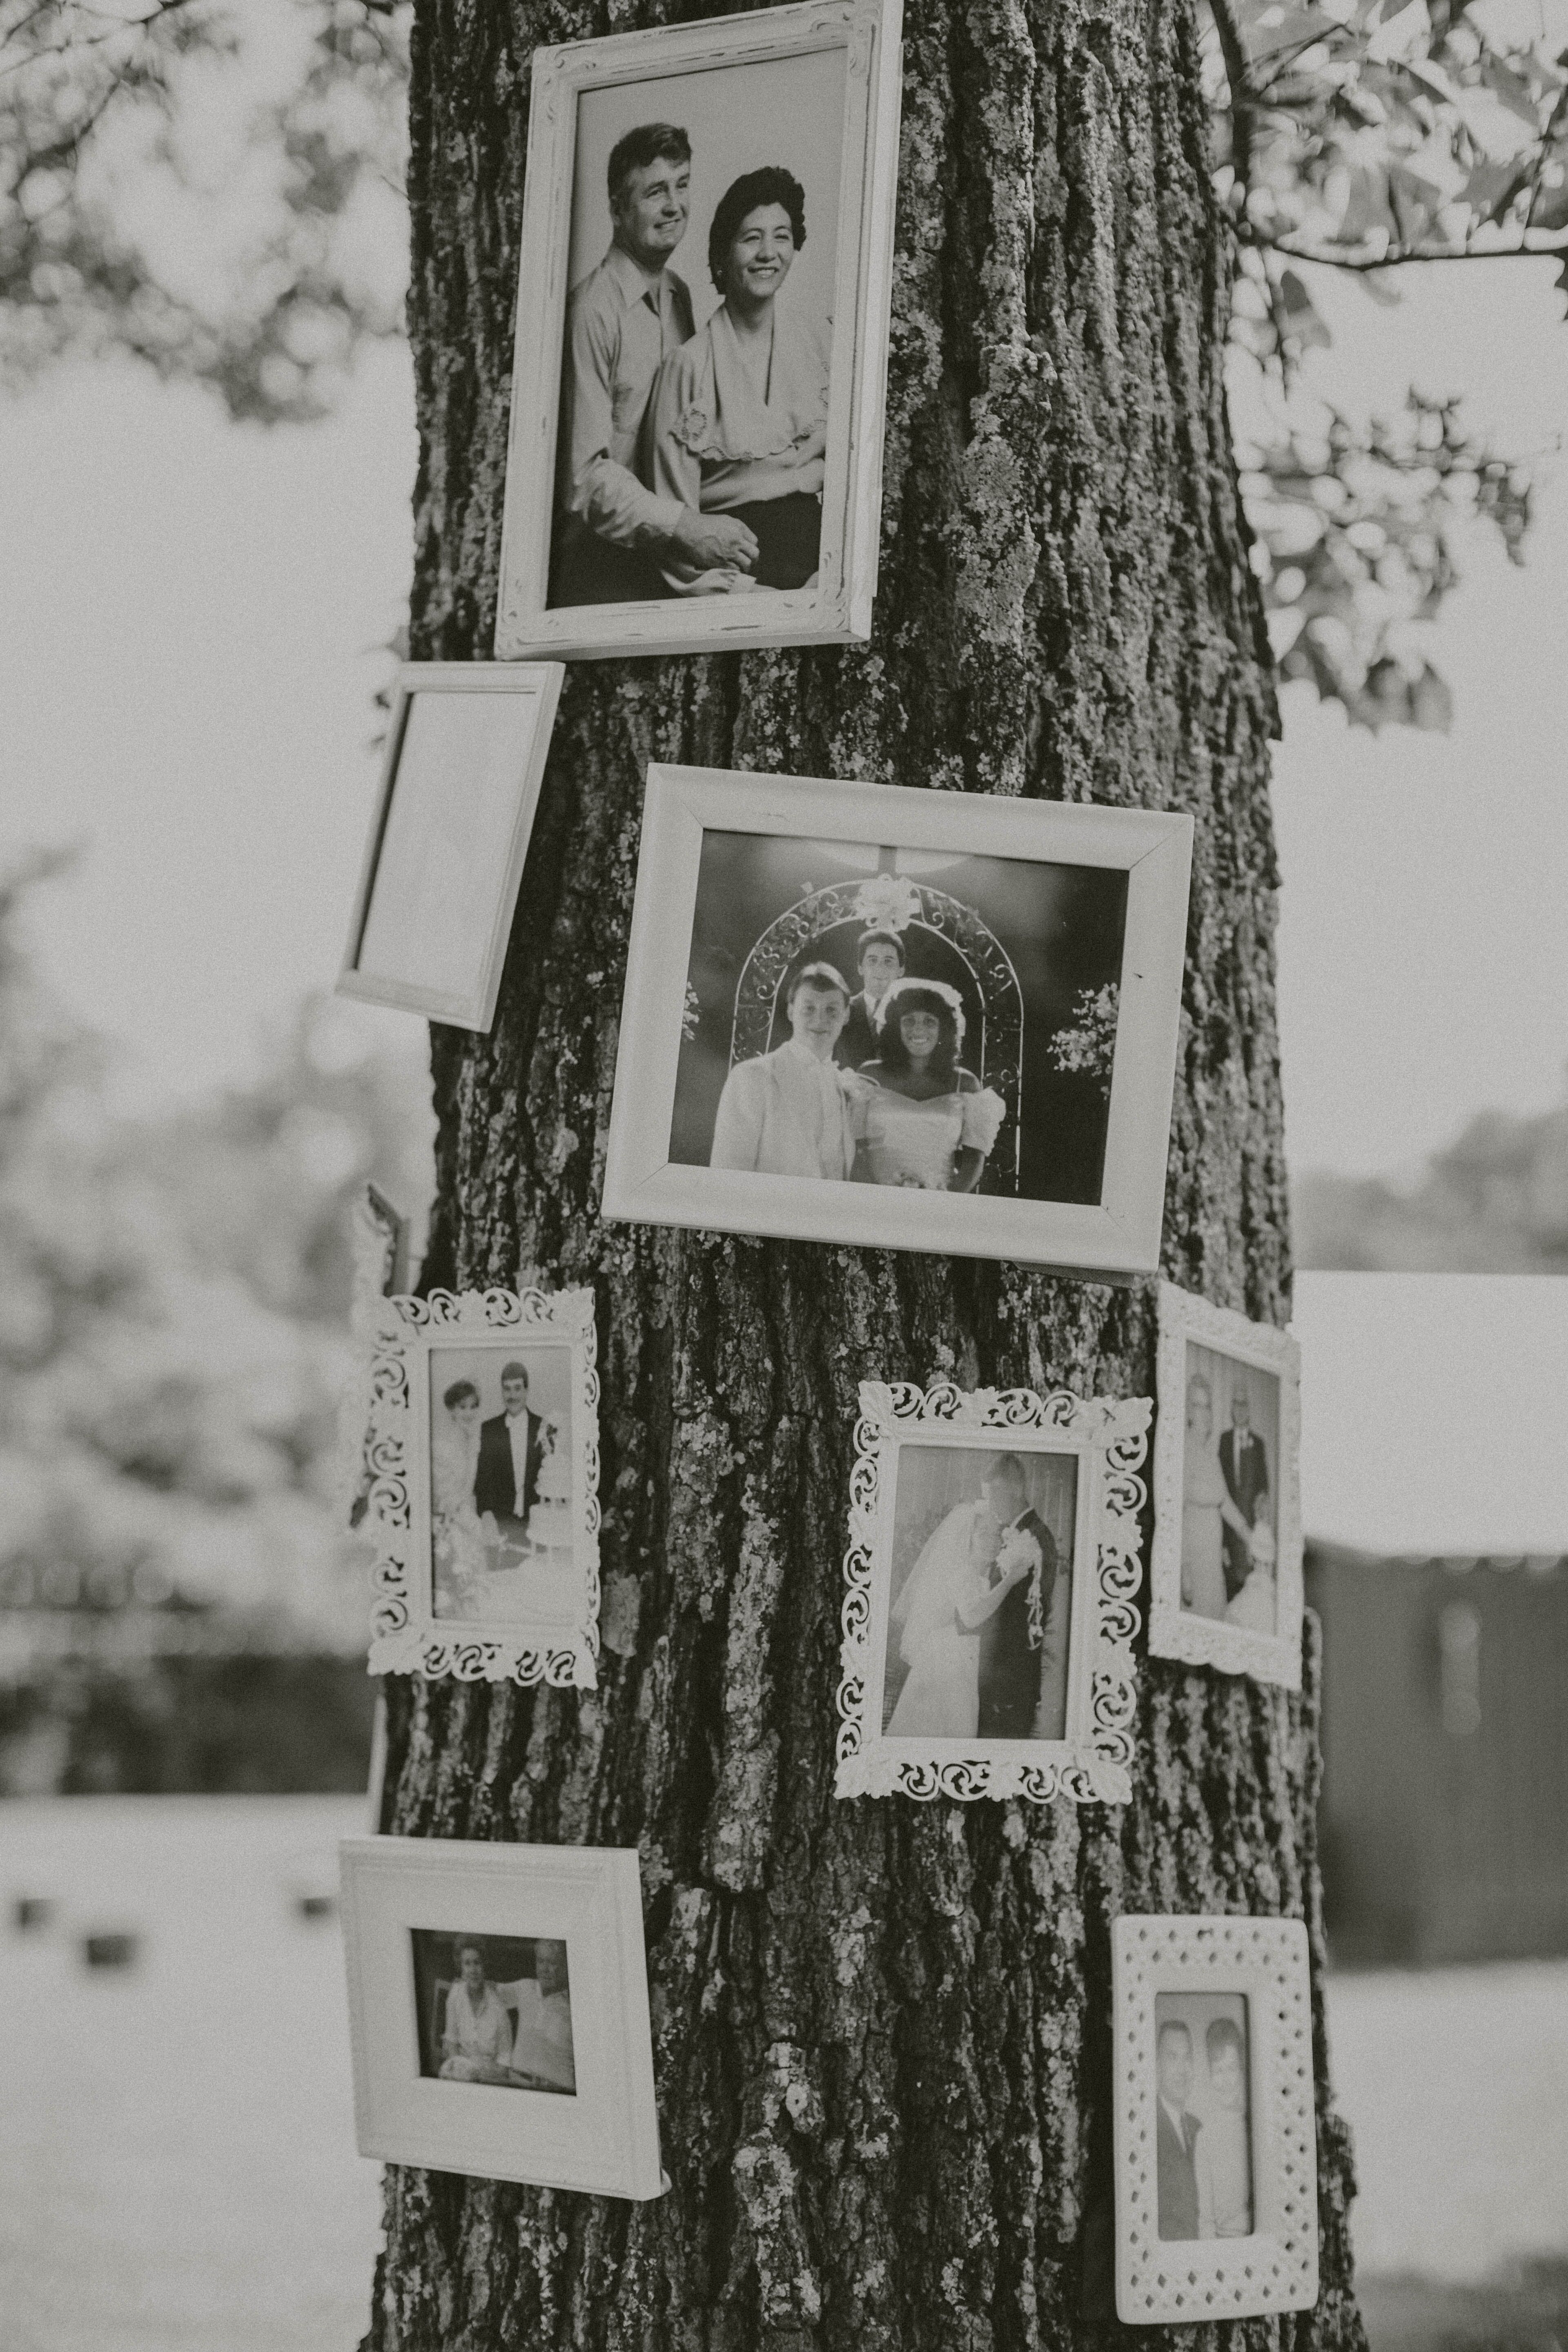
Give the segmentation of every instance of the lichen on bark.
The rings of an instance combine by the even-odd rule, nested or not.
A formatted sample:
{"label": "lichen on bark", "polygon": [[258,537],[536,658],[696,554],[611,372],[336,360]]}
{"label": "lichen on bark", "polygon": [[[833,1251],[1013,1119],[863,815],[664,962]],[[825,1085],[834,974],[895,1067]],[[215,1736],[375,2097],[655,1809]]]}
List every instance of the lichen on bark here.
{"label": "lichen on bark", "polygon": [[[411,1834],[636,1845],[641,1853],[667,2198],[641,2206],[392,2168],[369,2345],[387,2352],[998,2352],[1096,2343],[1121,2333],[1110,2305],[1110,1920],[1124,1907],[1304,1915],[1322,1959],[1314,1840],[1316,1665],[1300,1698],[1162,1661],[1142,1661],[1135,1797],[1125,1809],[836,1801],[832,1786],[842,1552],[858,1383],[864,1378],[1151,1393],[1153,1295],[997,1265],[602,1225],[596,1216],[646,762],[653,759],[1191,810],[1197,833],[1163,1259],[1171,1277],[1267,1320],[1287,1314],[1289,1262],[1273,990],[1274,864],[1266,786],[1274,705],[1226,430],[1221,377],[1229,256],[1211,196],[1191,0],[909,0],[878,612],[869,646],[572,666],[568,673],[495,1025],[489,1037],[434,1033],[439,1190],[427,1283],[589,1282],[599,1298],[605,1638],[595,1694],[393,1682],[385,1828]],[[488,658],[493,627],[531,48],[701,11],[542,0],[417,0],[412,100],[413,333],[421,436],[412,647],[423,658]],[[1362,2352],[1346,2232],[1349,2147],[1329,2105],[1320,1999],[1317,2049],[1324,2294],[1315,2315],[1230,2326],[1233,2341]]]}

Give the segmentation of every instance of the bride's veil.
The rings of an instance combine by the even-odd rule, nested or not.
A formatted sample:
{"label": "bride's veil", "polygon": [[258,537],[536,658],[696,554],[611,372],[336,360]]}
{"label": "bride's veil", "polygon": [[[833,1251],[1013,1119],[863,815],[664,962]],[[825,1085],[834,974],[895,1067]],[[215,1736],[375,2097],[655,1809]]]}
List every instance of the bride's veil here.
{"label": "bride's veil", "polygon": [[891,1611],[890,1623],[905,1664],[910,1664],[931,1635],[950,1622],[969,1579],[969,1537],[974,1507],[972,1502],[952,1507],[923,1546]]}

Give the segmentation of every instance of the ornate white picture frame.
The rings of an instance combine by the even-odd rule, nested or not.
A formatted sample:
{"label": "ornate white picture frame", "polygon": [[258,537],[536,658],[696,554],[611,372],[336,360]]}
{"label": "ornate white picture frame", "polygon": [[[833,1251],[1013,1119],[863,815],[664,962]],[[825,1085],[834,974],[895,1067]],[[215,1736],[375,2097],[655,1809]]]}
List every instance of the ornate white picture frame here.
{"label": "ornate white picture frame", "polygon": [[[667,2186],[660,2166],[638,1862],[636,1851],[375,1836],[342,1842],[341,1877],[358,2149],[366,2158],[642,2200],[659,2196]],[[501,2066],[444,2065],[431,1994],[449,2004],[450,1986],[431,1984],[433,1948],[456,1979],[455,1956],[463,1946],[478,1950],[484,1986],[477,2013],[507,2016],[505,2058],[521,2068],[529,2014],[544,2024],[532,2037],[555,2062],[548,2073],[507,2076]],[[528,1953],[542,1940],[556,1954],[555,1998],[547,2013],[530,1985],[547,1981]],[[529,1970],[518,1984],[494,1981],[521,1958]]]}
{"label": "ornate white picture frame", "polygon": [[[657,764],[649,765],[602,1202],[605,1218],[1016,1260],[1114,1279],[1157,1266],[1169,1144],[1193,831],[1188,815]],[[747,1165],[725,1131],[727,1099],[772,1088],[789,1059],[800,972],[837,972],[852,1022],[859,1006],[858,940],[892,938],[906,985],[958,1008],[955,1082],[992,1123],[974,1136],[984,1166],[971,1184],[931,1168],[858,1178],[870,1151],[806,1171],[766,1126]],[[969,1112],[958,1109],[952,1134],[970,1137]]]}
{"label": "ornate white picture frame", "polygon": [[[1312,2028],[1307,1929],[1298,1920],[1124,1915],[1112,1925],[1117,2311],[1121,2322],[1137,2325],[1201,2324],[1269,2312],[1310,2308],[1317,2302],[1319,2258]],[[1254,2225],[1244,2234],[1185,2235],[1196,2210],[1206,2225],[1217,2204],[1202,2205],[1204,2179],[1215,2179],[1219,2167],[1199,2162],[1205,2133],[1215,2134],[1220,2116],[1203,2122],[1185,2106],[1202,2104],[1203,2092],[1190,2088],[1181,2101],[1182,2144],[1171,2141],[1169,2155],[1192,2166],[1195,2180],[1182,2211],[1179,2179],[1162,2189],[1162,2130],[1174,2134],[1161,2088],[1159,2040],[1173,2026],[1185,2036],[1191,2084],[1206,2073],[1198,2021],[1228,2011],[1245,2021],[1229,2031],[1232,2051],[1242,2045],[1249,2179],[1245,2208],[1225,2217]]]}
{"label": "ornate white picture frame", "polygon": [[[1131,1640],[1137,1628],[1144,1458],[1152,1401],[1083,1400],[1069,1394],[862,1382],[846,1559],[836,1793],[841,1797],[901,1794],[923,1800],[994,1797],[1118,1802],[1130,1799],[1136,1685]],[[893,1730],[926,1647],[923,1634],[910,1656],[915,1611],[898,1618],[894,1605],[923,1578],[942,1609],[923,1612],[944,1639],[957,1622],[942,1579],[942,1547],[951,1547],[954,1576],[965,1579],[958,1548],[973,1544],[994,1497],[997,1464],[1011,1457],[1022,1465],[1026,1489],[994,1510],[998,1525],[1019,1499],[1037,1528],[1029,1495],[1049,1477],[1058,1496],[1052,1551],[1059,1634],[1032,1614],[1023,1637],[1039,1649],[1042,1692],[1053,1642],[1067,1641],[1061,1738],[980,1736],[984,1685],[972,1706],[968,1686],[982,1671],[957,1634],[954,1731]],[[1019,1593],[1029,1608],[1039,1579],[1038,1549]],[[900,1478],[906,1478],[918,1518],[900,1509]],[[943,1515],[947,1495],[962,1498]]]}
{"label": "ornate white picture frame", "polygon": [[[520,289],[495,646],[497,659],[668,653],[868,640],[877,577],[901,68],[900,0],[826,0],[542,47],[534,52],[520,258]],[[640,593],[625,601],[552,602],[552,541],[559,530],[563,360],[568,348],[568,299],[605,256],[611,226],[605,189],[605,143],[614,133],[661,120],[690,131],[689,228],[670,259],[690,299],[700,344],[712,301],[706,225],[726,184],[764,163],[798,173],[807,233],[781,301],[825,340],[827,394],[817,568],[800,587],[750,586],[747,593]],[[646,431],[632,462],[654,491]]]}
{"label": "ornate white picture frame", "polygon": [[[1298,1689],[1301,1680],[1303,1546],[1300,1484],[1300,1348],[1292,1336],[1161,1282],[1158,1305],[1157,1415],[1153,1449],[1154,1532],[1151,1549],[1150,1652]],[[1235,1406],[1215,1391],[1225,1365],[1234,1367],[1237,1393],[1257,1392],[1249,1418],[1275,1426],[1252,1430],[1250,1442],[1268,1484],[1252,1505],[1273,1538],[1273,1629],[1268,1630],[1268,1565],[1265,1555],[1249,1573],[1234,1523],[1237,1501],[1248,1499],[1246,1485],[1234,1491],[1235,1432],[1225,1425]],[[1196,1378],[1209,1393],[1210,1427],[1194,1426],[1189,1446],[1189,1390]],[[1207,1482],[1198,1501],[1186,1492],[1194,1478]],[[1208,1598],[1202,1588],[1217,1568],[1220,1581]],[[1218,1561],[1184,1556],[1213,1551],[1218,1543]]]}
{"label": "ornate white picture frame", "polygon": [[[368,1528],[376,1543],[370,1672],[595,1687],[599,1641],[598,1385],[594,1294],[588,1288],[533,1289],[389,1297],[366,1307],[363,1325],[371,1349]],[[514,1454],[506,1409],[521,1385],[522,1425]],[[531,1507],[509,1519],[519,1466]],[[458,1387],[477,1392],[477,1418],[464,1397],[451,1409],[442,1400]],[[475,1423],[469,1433],[440,1426],[457,1412]],[[509,1390],[504,1376],[520,1366],[529,1377]],[[476,1484],[468,1489],[465,1444]]]}
{"label": "ornate white picture frame", "polygon": [[404,664],[397,673],[383,765],[336,993],[486,1033],[493,1019],[564,672],[561,663],[493,664]]}

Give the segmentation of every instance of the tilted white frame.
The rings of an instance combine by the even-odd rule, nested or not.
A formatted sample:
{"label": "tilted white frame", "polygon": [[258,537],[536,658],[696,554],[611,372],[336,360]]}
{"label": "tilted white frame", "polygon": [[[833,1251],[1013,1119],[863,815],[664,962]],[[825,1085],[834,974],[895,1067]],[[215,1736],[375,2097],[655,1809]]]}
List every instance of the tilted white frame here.
{"label": "tilted white frame", "polygon": [[[369,1671],[595,1688],[599,1642],[598,1381],[594,1293],[586,1287],[555,1291],[432,1292],[427,1297],[391,1297],[365,1307],[365,1329],[371,1349],[368,1526],[377,1548]],[[572,1620],[447,1620],[432,1612],[429,1356],[436,1348],[492,1348],[501,1355],[520,1346],[566,1347],[571,1358],[574,1561],[582,1577],[579,1604]]]}
{"label": "tilted white frame", "polygon": [[[876,586],[901,73],[901,0],[824,0],[536,49],[533,61],[520,264],[520,283],[495,648],[498,658],[664,654],[868,640]],[[814,588],[550,609],[547,600],[579,95],[593,89],[807,54],[833,47],[848,52],[819,586]]]}
{"label": "tilted white frame", "polygon": [[[1044,1264],[1100,1278],[1151,1270],[1158,1264],[1179,1021],[1193,824],[1189,815],[658,764],[649,765],[602,1204],[605,1218]],[[710,829],[1111,868],[1128,873],[1128,901],[1100,1204],[1040,1202],[723,1171],[671,1162],[669,1144],[703,833]]]}
{"label": "tilted white frame", "polygon": [[[1251,1320],[1163,1281],[1159,1289],[1156,1391],[1158,1409],[1153,1450],[1154,1531],[1151,1550],[1150,1651],[1299,1690],[1301,1683],[1303,1603],[1303,1541],[1300,1485],[1300,1408],[1299,1344],[1289,1332]],[[1277,1631],[1271,1634],[1195,1614],[1181,1605],[1181,1571],[1187,1345],[1189,1341],[1274,1375],[1279,1384],[1276,1560]]]}
{"label": "tilted white frame", "polygon": [[[660,2166],[638,1862],[637,1852],[372,1835],[341,1842],[342,1908],[349,2000],[357,2144],[361,2154],[400,2164],[637,2200],[656,2199],[667,2186]],[[573,2095],[436,2080],[421,2075],[411,1930],[561,1939],[567,1945],[576,2088]]]}
{"label": "tilted white frame", "polygon": [[[367,839],[336,993],[415,1013],[455,1026],[488,1033],[493,1021],[516,904],[546,764],[564,669],[559,662],[509,663],[404,663],[397,673],[378,793]],[[493,903],[474,914],[487,933],[482,980],[473,994],[458,994],[366,977],[357,969],[405,742],[410,704],[416,694],[437,703],[440,698],[483,693],[512,696],[520,704],[520,725],[528,730],[522,778],[506,856],[496,874]]]}
{"label": "tilted white frame", "polygon": [[[1124,1915],[1112,1923],[1113,2053],[1113,2139],[1116,2181],[1116,2304],[1121,2321],[1136,2325],[1204,2324],[1268,2312],[1311,2308],[1320,2292],[1312,2025],[1307,1929],[1296,1919]],[[1248,2001],[1250,2115],[1255,2217],[1270,2224],[1242,2239],[1166,2241],[1158,2236],[1155,2088],[1156,1999],[1159,1994],[1242,1992]]]}
{"label": "tilted white frame", "polygon": [[[1131,1799],[1137,1673],[1131,1643],[1137,1628],[1144,1482],[1142,1477],[1152,1401],[1081,1400],[1066,1391],[975,1391],[862,1381],[846,1559],[836,1792],[839,1797],[900,1794],[922,1800],[1021,1797],[1026,1800],[1122,1802]],[[1066,1735],[1062,1741],[889,1738],[881,1728],[898,1470],[905,1449],[921,1445],[1075,1455],[1078,1465]]]}

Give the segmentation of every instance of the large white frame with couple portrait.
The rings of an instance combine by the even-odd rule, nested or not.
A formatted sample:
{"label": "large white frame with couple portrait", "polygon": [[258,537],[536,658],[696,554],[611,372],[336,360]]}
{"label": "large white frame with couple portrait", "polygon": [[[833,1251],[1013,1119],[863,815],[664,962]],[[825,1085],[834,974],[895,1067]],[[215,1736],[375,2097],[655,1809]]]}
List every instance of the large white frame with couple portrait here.
{"label": "large white frame with couple portrait", "polygon": [[[1307,1929],[1300,1920],[1126,1914],[1112,1922],[1113,2137],[1116,2185],[1116,2298],[1119,2319],[1131,2325],[1197,2324],[1314,2306],[1320,2290],[1312,2021]],[[1247,2235],[1161,2238],[1157,2004],[1163,1996],[1243,1996],[1247,2009],[1248,2131],[1253,2230]]]}
{"label": "large white frame with couple portrait", "polygon": [[[1063,1390],[1049,1393],[862,1382],[852,1478],[843,1623],[836,1793],[841,1797],[900,1794],[922,1800],[998,1797],[1123,1803],[1131,1799],[1136,1683],[1131,1641],[1139,1622],[1133,1600],[1141,1579],[1142,1477],[1151,1400],[1080,1399]],[[900,1471],[912,1449],[971,1449],[983,1455],[1068,1455],[1077,1464],[1065,1735],[1063,1739],[890,1736],[882,1728]]]}
{"label": "large white frame with couple portrait", "polygon": [[[395,2163],[635,2200],[656,2199],[668,2186],[660,2166],[638,1861],[637,1851],[374,1836],[341,1843],[341,1882],[359,2153]],[[432,1934],[450,1938],[542,1939],[566,1947],[574,2081],[569,2092],[436,2076],[423,2070],[414,1937]]]}
{"label": "large white frame with couple portrait", "polygon": [[[498,658],[679,652],[868,639],[876,583],[901,63],[900,0],[827,0],[537,49],[534,53],[520,264],[520,290],[495,651]],[[834,121],[809,124],[825,180],[837,185],[834,268],[817,290],[824,347],[802,345],[802,367],[828,372],[818,566],[801,587],[754,587],[737,593],[643,593],[614,602],[550,603],[563,372],[569,332],[583,340],[582,366],[612,371],[596,391],[616,435],[634,440],[655,388],[645,383],[628,436],[626,406],[638,388],[620,382],[598,345],[623,331],[608,310],[603,328],[580,316],[588,249],[573,258],[582,108],[595,108],[619,129],[702,111],[700,76],[715,75],[710,103],[744,88],[737,77],[756,68],[759,147],[744,169],[768,163],[767,141],[788,141],[790,118],[817,112],[795,84],[813,58],[826,58],[835,75]],[[668,356],[692,328],[685,279],[706,285],[705,257],[682,256],[685,274],[675,290],[647,257],[618,264],[639,289],[653,282],[659,302],[686,302],[686,319],[662,330]],[[606,495],[606,536],[653,531],[675,497],[668,484],[644,521],[619,516],[628,496],[649,503],[654,486],[633,487],[618,500]],[[826,233],[809,188],[804,254]],[[721,446],[724,377],[716,374],[719,405],[708,421],[709,442]],[[597,177],[581,202],[604,208],[603,158],[595,156]],[[714,582],[744,576],[717,569],[700,576],[693,556],[684,570]],[[765,69],[773,67],[787,78],[770,97]],[[647,91],[630,110],[616,93]],[[594,593],[616,592],[608,575]]]}
{"label": "large white frame with couple portrait", "polygon": [[[362,1329],[370,1349],[369,1527],[377,1545],[369,1671],[595,1687],[599,1641],[598,1383],[594,1293],[585,1287],[551,1293],[531,1287],[521,1292],[432,1293],[426,1297],[392,1297],[366,1305]],[[437,1612],[434,1567],[432,1356],[438,1353],[494,1355],[500,1371],[510,1357],[532,1349],[558,1354],[557,1384],[567,1402],[571,1498],[557,1505],[571,1535],[569,1569],[551,1565],[546,1606],[452,1617]]]}
{"label": "large white frame with couple portrait", "polygon": [[[605,1218],[1024,1261],[1110,1278],[1156,1266],[1160,1242],[1180,1004],[1193,820],[1181,814],[658,764],[649,765],[602,1205]],[[889,843],[905,855],[976,856],[1126,875],[1126,908],[1104,1124],[1103,1171],[1099,1202],[1023,1198],[746,1171],[674,1160],[671,1148],[698,893],[706,835],[780,836],[817,853],[841,843],[873,852]]]}
{"label": "large white frame with couple portrait", "polygon": [[[1299,1345],[1288,1331],[1264,1326],[1163,1281],[1158,1299],[1157,1415],[1152,1466],[1155,1522],[1151,1551],[1150,1652],[1295,1689],[1300,1688],[1303,1610],[1303,1542],[1300,1486],[1300,1408]],[[1254,1623],[1202,1614],[1183,1601],[1187,1391],[1190,1345],[1269,1376],[1278,1391],[1277,1461],[1271,1475],[1275,1506],[1275,1625],[1271,1633]]]}
{"label": "large white frame with couple portrait", "polygon": [[493,1019],[564,670],[561,663],[408,664],[397,672],[379,792],[370,826],[337,993],[486,1033]]}

